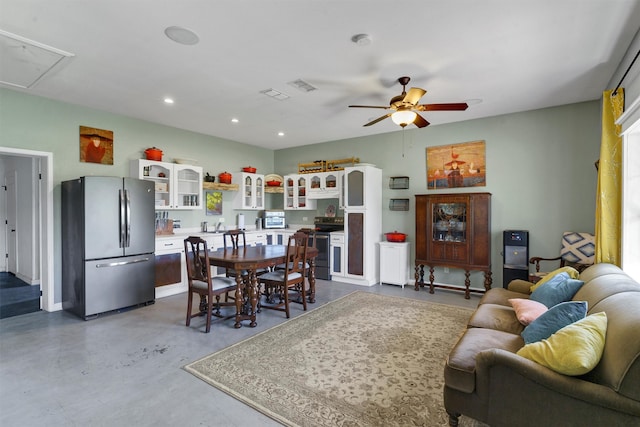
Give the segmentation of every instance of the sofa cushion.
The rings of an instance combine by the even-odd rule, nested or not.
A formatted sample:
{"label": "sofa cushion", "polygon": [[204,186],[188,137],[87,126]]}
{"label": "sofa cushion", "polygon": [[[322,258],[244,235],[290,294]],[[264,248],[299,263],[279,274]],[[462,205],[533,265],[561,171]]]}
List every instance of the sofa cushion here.
{"label": "sofa cushion", "polygon": [[517,354],[549,368],[561,374],[575,376],[585,374],[593,369],[599,362],[603,352],[607,328],[607,317],[605,312],[600,312],[589,316],[563,328],[545,340],[528,344],[519,350]]}
{"label": "sofa cushion", "polygon": [[544,304],[549,308],[562,302],[570,301],[585,282],[575,279],[565,278],[560,275],[559,274],[558,279],[554,279],[541,286],[531,293],[530,299]]}
{"label": "sofa cushion", "polygon": [[493,329],[520,335],[524,327],[518,320],[513,307],[494,304],[481,304],[472,315],[468,322],[468,327]]}
{"label": "sofa cushion", "polygon": [[469,328],[463,335],[448,355],[446,362],[444,375],[446,386],[469,394],[475,390],[475,360],[478,353],[484,350],[491,349],[503,349],[515,354],[524,344],[521,336],[501,331],[491,329],[475,328]]}
{"label": "sofa cushion", "polygon": [[501,287],[499,288],[492,288],[487,291],[481,298],[478,304],[480,305],[485,304],[496,304],[511,307],[511,305],[507,300],[514,298],[529,298],[529,294],[525,294],[506,289]]}
{"label": "sofa cushion", "polygon": [[539,287],[555,278],[559,275],[563,275],[565,274],[569,276],[569,278],[577,279],[579,277],[579,273],[574,267],[564,266],[566,267],[561,267],[546,274],[537,282],[530,287],[530,292],[532,292]]}
{"label": "sofa cushion", "polygon": [[528,299],[518,298],[513,298],[508,300],[515,312],[518,320],[522,325],[526,326],[548,310],[548,308],[543,304],[539,302]]}
{"label": "sofa cushion", "polygon": [[640,340],[640,292],[625,292],[611,295],[594,306],[590,303],[590,311],[595,313],[602,311],[607,312],[607,332],[604,350],[600,363],[590,372],[584,378],[589,381],[607,386],[620,394],[640,402]]}
{"label": "sofa cushion", "polygon": [[587,303],[583,301],[576,302],[570,301],[555,305],[524,328],[521,334],[526,344],[540,341],[549,337],[562,328],[584,318],[587,311]]}

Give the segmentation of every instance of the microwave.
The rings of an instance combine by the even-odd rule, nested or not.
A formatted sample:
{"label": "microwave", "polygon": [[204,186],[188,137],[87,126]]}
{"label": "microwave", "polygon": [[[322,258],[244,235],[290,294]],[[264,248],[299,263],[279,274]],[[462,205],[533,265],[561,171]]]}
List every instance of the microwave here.
{"label": "microwave", "polygon": [[285,228],[285,210],[265,210],[263,214],[264,221],[264,225],[263,225],[265,229],[281,229]]}

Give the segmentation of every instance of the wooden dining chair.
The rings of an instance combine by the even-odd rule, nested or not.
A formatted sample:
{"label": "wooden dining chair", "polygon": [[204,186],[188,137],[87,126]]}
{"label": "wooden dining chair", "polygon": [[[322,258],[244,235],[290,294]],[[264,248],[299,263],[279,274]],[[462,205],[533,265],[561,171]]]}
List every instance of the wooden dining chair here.
{"label": "wooden dining chair", "polygon": [[267,304],[261,303],[261,308],[271,309],[285,312],[287,318],[290,318],[290,312],[289,303],[291,300],[291,295],[296,295],[303,305],[303,310],[307,309],[305,278],[307,266],[307,251],[309,239],[306,233],[297,232],[289,237],[287,246],[285,268],[265,273],[258,278],[260,283],[264,286],[263,294]]}
{"label": "wooden dining chair", "polygon": [[235,251],[246,248],[246,240],[245,231],[236,229],[234,230],[229,230],[223,233],[223,241],[225,249],[230,248]]}
{"label": "wooden dining chair", "polygon": [[[207,247],[207,242],[202,238],[195,236],[190,236],[184,240],[186,262],[188,283],[188,303],[186,321],[186,326],[190,326],[191,318],[199,316],[206,315],[206,333],[210,332],[212,316],[222,318],[228,318],[236,315],[235,310],[232,315],[224,316],[220,313],[220,308],[226,306],[235,307],[235,302],[220,301],[220,296],[236,290],[236,284],[235,279],[227,277],[212,277]],[[194,294],[198,294],[200,298],[199,310],[193,314],[193,298]]]}

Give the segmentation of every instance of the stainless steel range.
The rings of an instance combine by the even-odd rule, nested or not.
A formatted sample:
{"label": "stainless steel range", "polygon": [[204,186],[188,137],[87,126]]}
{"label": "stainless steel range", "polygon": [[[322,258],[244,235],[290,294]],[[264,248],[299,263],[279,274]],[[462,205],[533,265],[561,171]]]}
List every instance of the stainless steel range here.
{"label": "stainless steel range", "polygon": [[315,217],[314,224],[316,232],[315,234],[316,238],[314,243],[319,252],[315,260],[316,266],[316,278],[326,280],[331,280],[330,267],[330,234],[331,232],[344,230],[344,217]]}

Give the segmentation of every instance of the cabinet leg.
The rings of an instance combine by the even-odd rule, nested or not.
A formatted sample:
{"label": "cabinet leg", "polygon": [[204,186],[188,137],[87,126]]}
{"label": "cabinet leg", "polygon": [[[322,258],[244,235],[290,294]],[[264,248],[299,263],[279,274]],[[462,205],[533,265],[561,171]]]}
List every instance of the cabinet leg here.
{"label": "cabinet leg", "polygon": [[430,291],[429,289],[430,294],[434,294],[434,278],[435,280],[434,272],[434,268],[435,267],[431,266],[429,268],[430,276],[429,274],[430,286]]}
{"label": "cabinet leg", "polygon": [[423,279],[424,273],[423,265],[417,264],[415,266],[415,272],[414,276],[415,280],[414,290],[419,292],[419,288],[424,285]]}
{"label": "cabinet leg", "polygon": [[484,275],[485,277],[484,286],[486,291],[490,290],[492,286],[492,274],[491,270],[487,270]]}
{"label": "cabinet leg", "polygon": [[465,299],[470,299],[470,272],[469,270],[465,270]]}

